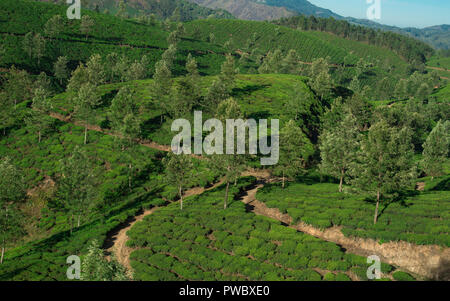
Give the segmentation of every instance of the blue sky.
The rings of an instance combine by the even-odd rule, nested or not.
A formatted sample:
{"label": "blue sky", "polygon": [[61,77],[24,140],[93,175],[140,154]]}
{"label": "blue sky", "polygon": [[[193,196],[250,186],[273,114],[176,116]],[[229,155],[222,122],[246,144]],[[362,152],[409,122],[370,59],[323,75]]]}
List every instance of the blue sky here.
{"label": "blue sky", "polygon": [[[421,28],[434,25],[446,24],[450,24],[450,0],[381,0],[381,19],[376,21],[380,23],[402,27],[417,27]],[[359,18],[366,18],[366,12],[369,5],[366,0],[308,0],[312,3],[320,7],[327,8],[343,16],[349,16]]]}

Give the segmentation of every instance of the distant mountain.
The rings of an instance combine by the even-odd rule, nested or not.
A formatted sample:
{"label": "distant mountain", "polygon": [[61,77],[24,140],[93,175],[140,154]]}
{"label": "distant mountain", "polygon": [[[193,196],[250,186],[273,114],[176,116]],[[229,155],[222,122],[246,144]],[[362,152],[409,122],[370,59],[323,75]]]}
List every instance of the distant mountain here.
{"label": "distant mountain", "polygon": [[342,17],[328,9],[321,8],[313,4],[306,0],[251,0],[258,3],[262,3],[270,6],[279,7],[284,7],[294,12],[306,15],[313,15],[317,17],[327,18],[329,17],[333,17],[337,19],[341,19]]}
{"label": "distant mountain", "polygon": [[278,19],[292,16],[297,15],[297,13],[289,10],[285,7],[281,6],[272,6],[264,4],[260,1],[248,0],[187,0],[190,2],[203,6],[210,8],[217,9],[222,9],[227,11],[234,15],[237,18],[247,20],[274,20]]}
{"label": "distant mountain", "polygon": [[421,29],[413,28],[405,28],[401,30],[407,33],[412,36],[428,43],[439,49],[450,49],[450,25],[436,25],[438,26],[433,26]]}

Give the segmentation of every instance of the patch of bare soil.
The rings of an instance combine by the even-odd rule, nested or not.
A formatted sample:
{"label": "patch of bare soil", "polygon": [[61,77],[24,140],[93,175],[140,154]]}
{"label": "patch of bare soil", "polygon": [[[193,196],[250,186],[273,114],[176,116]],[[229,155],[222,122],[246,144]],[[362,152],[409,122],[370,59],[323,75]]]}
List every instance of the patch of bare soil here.
{"label": "patch of bare soil", "polygon": [[416,245],[402,241],[385,243],[381,244],[376,240],[353,237],[347,237],[341,232],[342,227],[334,227],[323,230],[314,227],[301,222],[296,225],[292,225],[292,218],[287,214],[283,214],[276,208],[270,208],[255,198],[257,190],[264,185],[261,183],[252,189],[247,191],[247,195],[243,196],[242,201],[246,204],[248,209],[256,214],[265,216],[277,220],[294,229],[327,241],[333,242],[345,248],[347,252],[363,256],[378,255],[382,261],[398,267],[407,271],[430,279],[439,280],[450,280],[450,248],[447,248],[435,245]]}
{"label": "patch of bare soil", "polygon": [[125,245],[128,240],[127,232],[136,222],[143,220],[144,217],[151,214],[156,211],[159,207],[155,207],[149,210],[146,210],[141,214],[137,216],[133,217],[128,220],[117,229],[114,230],[106,240],[105,245],[109,247],[106,250],[107,254],[114,254],[118,262],[126,268],[129,272],[132,270],[129,261],[129,256],[133,249]]}
{"label": "patch of bare soil", "polygon": [[416,190],[419,191],[423,191],[425,190],[425,186],[427,184],[424,182],[419,182],[417,183],[416,184]]}

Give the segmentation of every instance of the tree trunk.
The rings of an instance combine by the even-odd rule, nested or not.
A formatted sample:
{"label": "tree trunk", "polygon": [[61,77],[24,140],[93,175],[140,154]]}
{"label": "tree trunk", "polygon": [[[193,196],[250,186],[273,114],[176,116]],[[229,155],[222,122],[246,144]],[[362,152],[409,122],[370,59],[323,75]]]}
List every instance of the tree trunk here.
{"label": "tree trunk", "polygon": [[183,210],[183,196],[182,191],[182,187],[180,184],[179,188],[180,204],[180,209]]}
{"label": "tree trunk", "polygon": [[86,146],[87,142],[87,131],[88,127],[87,124],[87,120],[86,122],[85,128],[84,139],[84,143]]}
{"label": "tree trunk", "polygon": [[2,250],[1,253],[0,264],[4,263],[3,262],[4,255],[5,251],[5,249],[4,244],[5,246],[5,241],[3,240]]}
{"label": "tree trunk", "polygon": [[284,190],[285,186],[285,174],[283,169],[282,174],[282,187]]}
{"label": "tree trunk", "polygon": [[132,178],[131,180],[132,176],[132,165],[130,162],[129,167],[129,188],[131,192],[132,182]]}
{"label": "tree trunk", "polygon": [[377,201],[375,211],[374,220],[374,224],[378,223],[377,222],[378,216],[378,211],[380,199],[380,192],[378,189],[377,194]]}
{"label": "tree trunk", "polygon": [[343,184],[344,172],[344,168],[343,170],[342,168],[341,173],[339,188],[339,192],[342,192],[343,190]]}
{"label": "tree trunk", "polygon": [[39,145],[41,141],[41,131],[38,132],[38,138],[39,136],[38,140]]}
{"label": "tree trunk", "polygon": [[229,189],[229,182],[227,181],[225,196],[224,203],[224,209],[227,209],[227,204]]}
{"label": "tree trunk", "polygon": [[80,225],[81,213],[79,213],[77,219],[77,228],[81,226]]}
{"label": "tree trunk", "polygon": [[72,235],[73,229],[73,213],[70,220],[70,235]]}

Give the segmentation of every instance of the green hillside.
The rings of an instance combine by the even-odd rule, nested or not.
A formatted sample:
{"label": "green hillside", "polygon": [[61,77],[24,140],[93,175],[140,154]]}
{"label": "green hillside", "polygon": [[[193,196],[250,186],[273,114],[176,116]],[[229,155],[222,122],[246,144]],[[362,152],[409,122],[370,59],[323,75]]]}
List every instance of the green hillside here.
{"label": "green hillside", "polygon": [[[94,203],[91,213],[83,218],[83,226],[69,236],[66,213],[59,211],[57,202],[50,200],[46,202],[38,216],[29,216],[31,230],[45,239],[33,241],[6,254],[6,261],[1,267],[0,279],[62,280],[66,275],[59,273],[64,264],[63,259],[71,254],[85,253],[87,240],[98,239],[102,244],[108,232],[116,227],[128,217],[136,214],[140,209],[164,204],[163,198],[175,198],[176,190],[172,186],[163,184],[161,172],[163,168],[160,158],[165,155],[142,145],[133,152],[133,163],[136,167],[133,177],[133,186],[129,190],[128,183],[129,172],[126,163],[129,155],[119,151],[117,138],[95,131],[89,131],[87,149],[87,154],[92,158],[98,180],[96,187],[99,193]],[[74,118],[68,123],[49,117],[52,125],[44,135],[41,143],[37,144],[37,133],[31,128],[23,125],[23,119],[18,119],[16,128],[0,140],[0,157],[9,156],[26,175],[25,181],[29,187],[38,187],[46,179],[57,179],[61,160],[70,156],[76,146],[83,144],[83,127],[72,124],[78,120]],[[283,104],[293,87],[299,85],[306,89],[301,77],[286,75],[262,75],[252,76],[239,76],[235,95],[245,110],[247,116],[262,114],[274,117],[282,117],[286,112]],[[174,133],[170,131],[170,120],[160,127],[153,120],[159,120],[160,111],[152,101],[153,97],[149,91],[150,80],[101,86],[98,94],[106,102],[96,108],[93,124],[99,128],[103,125],[109,109],[108,99],[114,98],[120,88],[126,86],[133,87],[139,96],[139,106],[144,110],[140,117],[144,126],[143,137],[168,145]],[[196,164],[200,171],[188,186],[206,186],[217,178],[218,174],[199,161]],[[71,94],[64,93],[53,97],[52,102],[54,112],[70,115],[73,109]],[[25,101],[17,109],[17,115],[24,118],[29,110]],[[202,78],[202,85],[207,86],[214,78]],[[145,124],[150,124],[150,130],[145,130]],[[58,252],[51,252],[57,248]]]}
{"label": "green hillside", "polygon": [[[24,35],[29,32],[38,32],[45,36],[44,27],[48,19],[57,14],[65,17],[66,7],[45,3],[7,0],[0,3],[0,19],[2,23],[2,44],[6,50],[1,62],[1,66],[9,66],[13,65],[34,72],[41,70],[49,74],[53,74],[53,65],[58,57],[64,55],[69,59],[72,68],[77,65],[79,61],[85,61],[94,53],[104,56],[109,53],[115,52],[132,60],[140,58],[144,55],[148,56],[150,64],[147,68],[152,70],[156,61],[168,46],[167,39],[169,32],[162,29],[160,25],[149,26],[130,20],[123,20],[112,16],[100,14],[85,10],[83,14],[90,16],[94,19],[96,25],[94,31],[90,34],[88,39],[80,33],[80,21],[76,20],[67,23],[57,39],[47,39],[45,55],[38,67],[34,59],[29,58],[22,47]],[[217,72],[223,59],[221,47],[200,41],[192,40],[183,40],[180,44],[179,60],[182,61],[189,51],[195,55],[199,62],[200,71],[208,74]],[[180,72],[181,67],[175,68]]]}
{"label": "green hillside", "polygon": [[[270,22],[248,21],[205,16],[212,11],[181,1],[126,0],[128,10],[115,16],[118,1],[106,0],[97,9],[93,0],[82,10],[83,20],[66,20],[66,6],[39,1],[1,0],[0,11],[0,211],[0,238],[0,281],[68,280],[66,258],[78,254],[84,264],[82,280],[287,280],[291,281],[346,280],[369,280],[367,254],[381,257],[381,280],[448,279],[447,271],[430,263],[426,251],[447,263],[449,212],[450,87],[445,79],[446,58],[435,56],[428,60],[433,51],[422,43],[392,35],[374,35],[358,27],[348,27],[346,33],[297,26],[301,18]],[[216,135],[206,129],[200,133],[220,154],[210,154],[207,143],[202,146],[202,153],[173,154],[172,138],[182,132],[174,121],[189,122],[182,134],[198,133],[193,125],[195,111],[201,111],[203,122],[209,119]],[[252,152],[249,140],[246,155],[231,152],[241,148],[228,145],[230,133],[239,133],[239,127],[229,132],[229,120],[254,119],[259,125],[255,135],[258,152]],[[259,159],[270,156],[276,158],[276,165],[264,165]],[[194,148],[198,139],[183,138],[183,146]],[[274,125],[279,122],[280,128],[264,132],[264,122]],[[315,23],[318,28],[334,22]],[[419,263],[411,267],[409,256]],[[147,16],[152,11],[158,18]]]}

